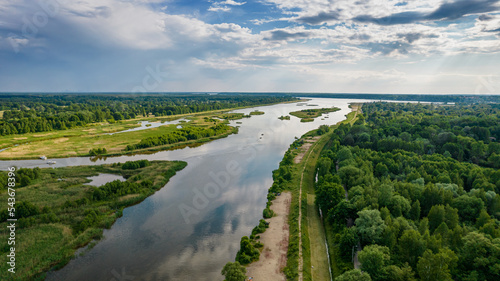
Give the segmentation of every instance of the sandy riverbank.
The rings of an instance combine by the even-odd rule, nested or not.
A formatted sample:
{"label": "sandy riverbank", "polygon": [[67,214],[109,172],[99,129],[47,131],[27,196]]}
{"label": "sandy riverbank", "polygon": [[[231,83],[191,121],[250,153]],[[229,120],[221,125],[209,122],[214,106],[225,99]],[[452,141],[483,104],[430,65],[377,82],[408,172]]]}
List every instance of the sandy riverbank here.
{"label": "sandy riverbank", "polygon": [[251,264],[247,267],[247,276],[252,277],[254,281],[263,281],[274,280],[272,281],[286,280],[285,276],[282,272],[283,268],[286,266],[289,234],[288,216],[292,197],[290,192],[284,192],[273,201],[273,205],[270,207],[277,215],[267,220],[270,224],[269,227],[265,232],[260,235],[262,237],[258,240],[265,245],[258,261]]}

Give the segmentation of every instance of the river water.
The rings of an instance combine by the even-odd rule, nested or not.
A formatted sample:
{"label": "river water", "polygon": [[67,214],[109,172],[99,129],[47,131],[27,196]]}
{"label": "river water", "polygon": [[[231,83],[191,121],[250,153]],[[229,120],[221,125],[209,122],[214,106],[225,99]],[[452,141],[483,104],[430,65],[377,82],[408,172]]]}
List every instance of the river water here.
{"label": "river water", "polygon": [[[103,239],[84,255],[74,259],[61,270],[49,273],[46,280],[224,280],[220,272],[225,263],[234,260],[242,236],[249,235],[253,227],[257,225],[266,204],[267,189],[272,185],[272,171],[278,167],[284,153],[295,138],[323,124],[331,125],[343,120],[350,111],[347,104],[353,100],[333,99],[313,99],[307,103],[315,106],[298,106],[294,103],[251,108],[233,111],[247,114],[257,109],[266,113],[230,122],[240,127],[239,133],[196,147],[140,155],[111,157],[94,161],[87,157],[52,159],[58,162],[50,167],[85,165],[94,165],[142,159],[155,160],[182,160],[188,162],[188,166],[174,176],[166,186],[139,204],[125,209],[122,216],[109,230],[105,230]],[[309,123],[301,123],[299,119],[292,116],[290,120],[279,120],[278,117],[302,109],[327,107],[338,106],[341,111],[325,114]],[[17,161],[0,161],[0,170],[15,165],[19,167],[48,167],[45,160],[21,160]]]}

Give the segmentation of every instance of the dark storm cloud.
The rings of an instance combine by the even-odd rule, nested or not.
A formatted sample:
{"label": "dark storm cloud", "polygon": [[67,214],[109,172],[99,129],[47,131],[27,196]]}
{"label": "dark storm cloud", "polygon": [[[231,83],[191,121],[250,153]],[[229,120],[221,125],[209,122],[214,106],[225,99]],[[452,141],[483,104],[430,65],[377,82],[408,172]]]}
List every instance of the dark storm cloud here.
{"label": "dark storm cloud", "polygon": [[354,18],[353,20],[364,23],[373,23],[381,25],[388,25],[407,24],[415,22],[423,19],[423,14],[416,12],[403,12],[401,13],[397,13],[389,16],[378,18],[368,15],[361,15]]}
{"label": "dark storm cloud", "polygon": [[499,2],[500,0],[459,0],[449,3],[445,3],[431,13],[411,12],[405,12],[393,14],[389,16],[378,18],[373,17],[369,15],[361,15],[354,18],[355,21],[368,23],[372,23],[380,25],[392,25],[413,23],[418,21],[439,20],[455,20],[461,18],[466,15],[473,14],[490,12],[498,10],[500,9],[495,4]]}
{"label": "dark storm cloud", "polygon": [[435,34],[425,34],[417,32],[413,32],[411,33],[400,33],[396,35],[399,36],[397,37],[406,39],[407,42],[411,44],[412,43],[422,38],[438,38],[439,36]]}
{"label": "dark storm cloud", "polygon": [[488,21],[493,19],[495,18],[489,15],[482,15],[477,18],[481,21]]}
{"label": "dark storm cloud", "polygon": [[295,21],[302,23],[306,23],[311,25],[315,25],[334,20],[337,20],[339,16],[338,12],[333,11],[331,12],[321,12],[318,14],[314,16],[305,16],[295,19]]}
{"label": "dark storm cloud", "polygon": [[371,39],[371,36],[367,34],[356,34],[354,35],[349,37],[349,39],[354,40],[367,40]]}
{"label": "dark storm cloud", "polygon": [[266,40],[278,40],[276,41],[283,40],[293,39],[302,38],[306,38],[308,37],[308,33],[304,32],[291,33],[283,30],[276,30],[271,32],[271,36],[270,38],[266,38]]}
{"label": "dark storm cloud", "polygon": [[401,54],[408,54],[409,48],[410,50],[411,45],[407,43],[397,42],[385,42],[383,43],[370,43],[366,45],[370,50],[373,53],[380,53],[384,55],[388,55],[395,51],[397,51]]}

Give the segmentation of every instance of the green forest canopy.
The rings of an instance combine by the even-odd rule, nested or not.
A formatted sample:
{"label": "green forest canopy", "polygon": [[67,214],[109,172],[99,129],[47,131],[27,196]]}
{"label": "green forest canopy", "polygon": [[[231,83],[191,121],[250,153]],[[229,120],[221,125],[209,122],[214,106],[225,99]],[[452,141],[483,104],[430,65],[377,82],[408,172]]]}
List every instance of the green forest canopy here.
{"label": "green forest canopy", "polygon": [[[499,163],[500,110],[498,105],[474,105],[442,106],[418,104],[370,103],[363,106],[363,116],[352,126],[341,124],[333,135],[331,144],[323,153],[318,162],[319,176],[317,191],[318,201],[332,226],[338,251],[337,263],[345,274],[337,280],[344,280],[355,273],[349,273],[352,268],[352,249],[360,242],[364,249],[358,254],[362,270],[370,275],[371,280],[487,280],[498,280],[500,276],[500,179]],[[348,201],[338,189],[339,184],[348,191]]]}

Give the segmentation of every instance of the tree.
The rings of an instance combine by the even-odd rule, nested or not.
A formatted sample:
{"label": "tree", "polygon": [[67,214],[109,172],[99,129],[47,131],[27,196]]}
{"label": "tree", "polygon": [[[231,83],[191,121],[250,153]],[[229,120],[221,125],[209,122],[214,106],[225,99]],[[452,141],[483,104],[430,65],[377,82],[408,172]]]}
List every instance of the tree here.
{"label": "tree", "polygon": [[448,205],[446,205],[445,208],[445,221],[448,227],[451,229],[455,228],[458,224],[459,220],[458,210]]}
{"label": "tree", "polygon": [[351,151],[348,147],[342,147],[337,153],[337,161],[340,162],[345,160],[350,159],[353,157]]}
{"label": "tree", "polygon": [[416,281],[416,278],[414,277],[414,273],[408,263],[404,263],[402,267],[399,267],[395,265],[391,265],[386,267],[385,269],[386,275],[386,280],[389,281]]}
{"label": "tree", "polygon": [[354,269],[346,272],[336,278],[335,277],[335,281],[370,281],[372,280],[369,274],[358,269]]}
{"label": "tree", "polygon": [[378,163],[375,168],[375,175],[378,177],[383,177],[387,175],[389,170],[388,169],[386,165],[382,163]]}
{"label": "tree", "polygon": [[247,236],[245,236],[241,238],[240,245],[240,249],[237,253],[236,257],[236,261],[243,265],[248,264],[259,259],[260,254],[259,250],[255,248],[252,244],[250,240]]}
{"label": "tree", "polygon": [[331,209],[335,207],[339,202],[345,198],[345,192],[342,186],[336,183],[324,182],[319,187],[315,194],[317,194],[316,199],[317,204],[326,212]]}
{"label": "tree", "polygon": [[398,217],[403,215],[407,217],[411,207],[409,202],[407,199],[400,195],[394,195],[396,196],[392,196],[389,207],[391,213],[394,217]]}
{"label": "tree", "polygon": [[325,176],[326,174],[330,173],[330,170],[332,162],[329,157],[322,157],[318,160],[318,164],[317,165],[319,170],[318,171],[318,176],[321,177]]}
{"label": "tree", "polygon": [[221,272],[221,274],[225,276],[225,281],[245,281],[246,279],[246,268],[242,266],[241,266],[239,262],[228,262],[223,268]]}
{"label": "tree", "polygon": [[351,165],[346,166],[342,167],[338,170],[338,174],[341,179],[343,184],[349,189],[350,187],[354,186],[357,181],[361,175],[361,170],[358,168]]}
{"label": "tree", "polygon": [[405,230],[402,235],[398,242],[397,249],[398,257],[401,262],[408,262],[413,268],[417,263],[418,257],[422,255],[426,248],[425,242],[419,232],[415,230],[411,229],[409,230]]}
{"label": "tree", "polygon": [[422,257],[420,257],[417,265],[417,269],[421,280],[428,281],[443,280],[441,281],[453,280],[451,277],[450,270],[454,268],[458,260],[457,255],[451,250],[447,248],[441,248],[437,254],[433,254],[431,250],[426,250]]}
{"label": "tree", "polygon": [[328,125],[320,125],[317,131],[318,136],[319,135],[322,135],[329,132],[330,128]]}
{"label": "tree", "polygon": [[365,247],[358,255],[362,270],[367,272],[374,280],[384,280],[384,268],[386,264],[390,259],[390,252],[389,248],[385,246],[381,246],[374,244]]}
{"label": "tree", "polygon": [[364,210],[359,212],[358,213],[359,217],[355,221],[355,223],[359,233],[361,234],[361,238],[364,243],[375,243],[380,240],[386,226],[380,215],[380,211],[376,210]]}
{"label": "tree", "polygon": [[333,223],[339,225],[345,225],[348,219],[354,219],[357,215],[357,211],[354,205],[348,201],[342,200],[335,206],[335,208],[334,209],[329,211],[328,216],[329,220]]}
{"label": "tree", "polygon": [[430,210],[428,215],[430,232],[431,231],[432,233],[445,219],[445,207],[442,205],[434,205]]}
{"label": "tree", "polygon": [[484,208],[484,202],[479,198],[473,196],[463,195],[453,200],[452,205],[454,208],[458,209],[458,214],[462,219],[470,222],[474,222],[479,215],[481,210]]}
{"label": "tree", "polygon": [[339,242],[339,248],[342,258],[347,261],[351,261],[352,253],[352,249],[357,245],[358,241],[357,232],[355,227],[350,227],[352,228],[344,228],[344,229],[341,234]]}
{"label": "tree", "polygon": [[412,205],[410,210],[409,217],[411,219],[417,222],[420,218],[421,209],[420,205],[420,201],[418,200],[416,200]]}
{"label": "tree", "polygon": [[483,234],[474,231],[469,233],[464,237],[462,238],[463,244],[461,251],[460,259],[459,263],[462,271],[467,272],[476,271],[480,277],[476,280],[494,280],[498,279],[500,259],[500,247],[498,242],[494,243]]}
{"label": "tree", "polygon": [[484,226],[491,218],[487,212],[486,210],[481,210],[481,212],[479,216],[476,220],[476,227],[479,228]]}
{"label": "tree", "polygon": [[380,206],[384,207],[388,207],[391,203],[393,195],[394,189],[392,185],[384,184],[379,187],[379,191],[378,202]]}

